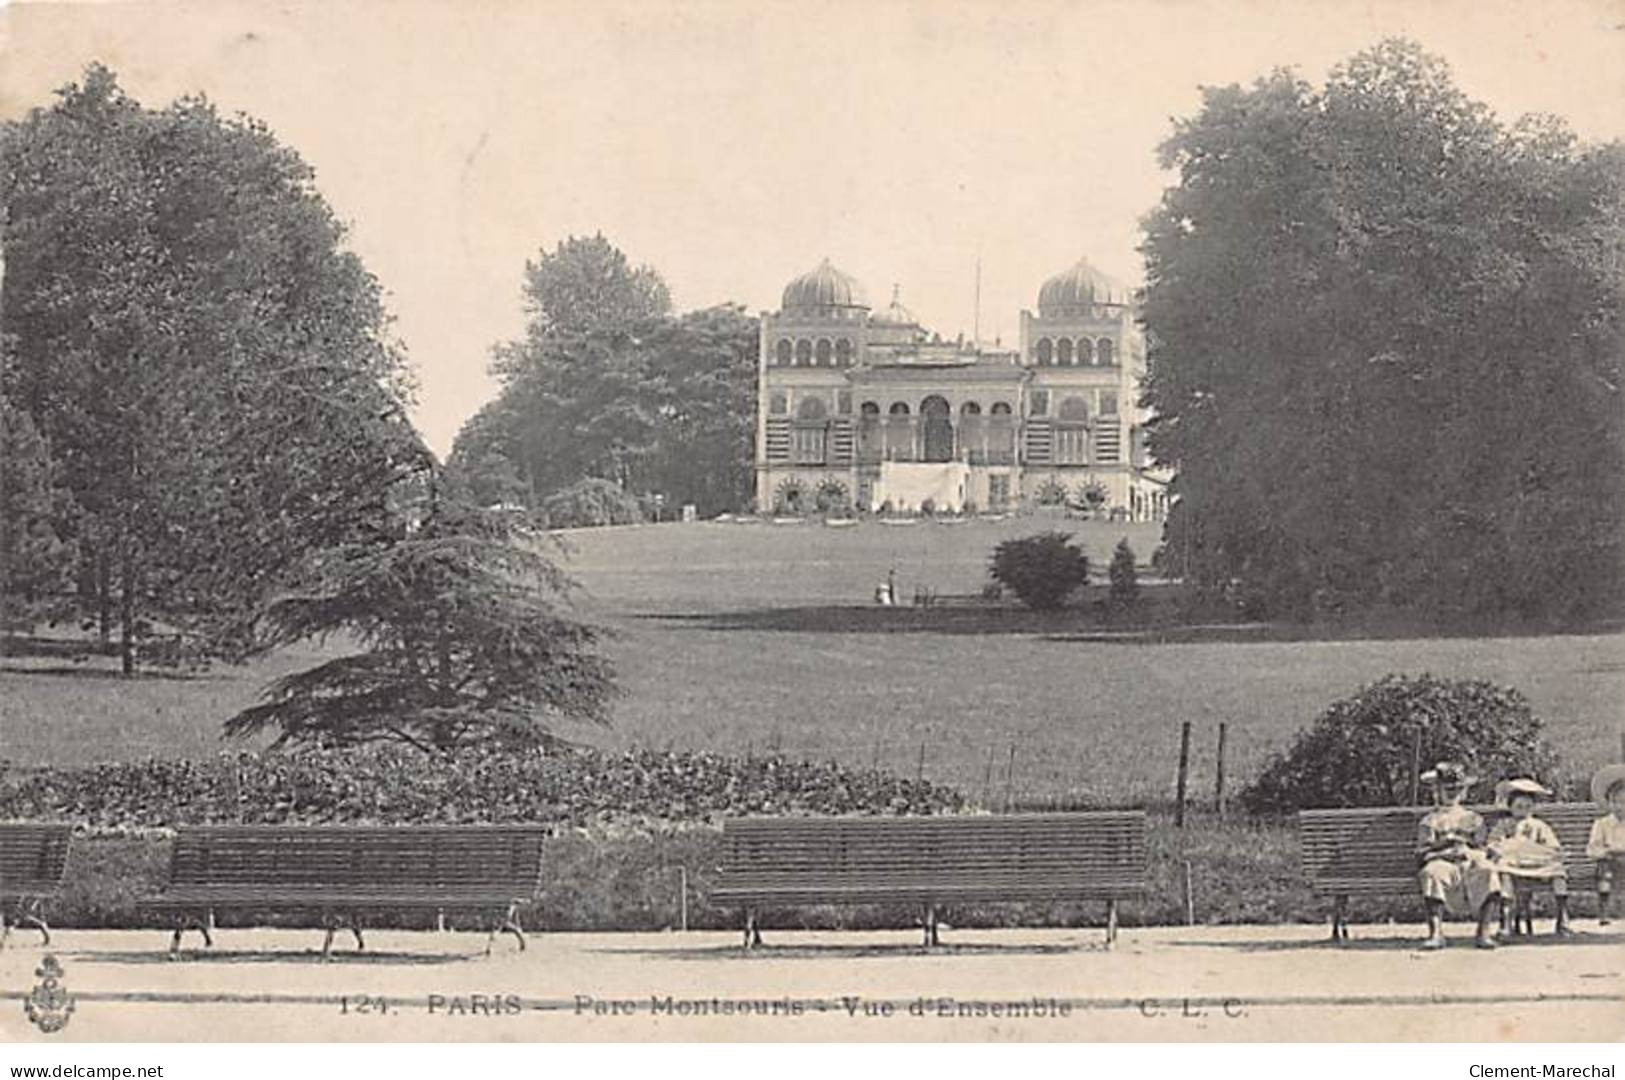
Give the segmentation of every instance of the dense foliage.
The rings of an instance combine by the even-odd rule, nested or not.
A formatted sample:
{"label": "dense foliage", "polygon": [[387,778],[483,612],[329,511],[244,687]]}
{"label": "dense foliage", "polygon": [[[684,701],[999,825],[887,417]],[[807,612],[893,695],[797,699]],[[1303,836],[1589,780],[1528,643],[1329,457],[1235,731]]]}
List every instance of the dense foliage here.
{"label": "dense foliage", "polygon": [[1081,548],[1070,542],[1070,534],[1056,531],[1001,542],[995,548],[990,561],[990,575],[995,582],[1015,595],[1026,606],[1036,609],[1052,609],[1062,607],[1073,591],[1087,582],[1088,572],[1087,558]]}
{"label": "dense foliage", "polygon": [[149,643],[169,654],[229,654],[241,648],[254,611],[291,567],[315,549],[368,536],[390,519],[390,489],[423,465],[427,454],[403,413],[409,383],[403,355],[390,337],[379,284],[344,246],[344,228],[314,188],[311,168],[255,120],[222,118],[207,101],[186,98],[160,111],[145,109],[120,91],[111,72],[94,65],[81,83],[61,90],[56,103],[0,130],[0,203],[6,207],[4,314],[10,345],[4,391],[14,409],[26,413],[50,454],[55,481],[71,498],[45,500],[49,519],[19,526],[32,538],[49,531],[75,558],[71,607],[106,639],[118,627],[126,673]]}
{"label": "dense foliage", "polygon": [[611,481],[595,478],[586,478],[551,496],[542,503],[542,516],[549,528],[572,528],[641,523],[644,519],[640,502]]}
{"label": "dense foliage", "polygon": [[558,750],[508,751],[482,744],[448,755],[432,755],[397,746],[371,746],[338,751],[245,752],[196,761],[158,760],[9,774],[0,767],[0,818],[66,820],[103,828],[143,828],[208,823],[416,823],[532,822],[579,826],[603,819],[703,823],[727,814],[935,813],[960,809],[963,799],[949,789],[873,771],[852,771],[832,764],[693,752]]}
{"label": "dense foliage", "polygon": [[440,752],[491,739],[508,746],[546,742],[556,719],[606,724],[614,686],[610,662],[596,650],[602,631],[571,616],[565,605],[570,580],[540,549],[541,539],[520,534],[512,518],[430,493],[422,520],[393,538],[326,549],[307,565],[295,589],[268,606],[266,647],[341,635],[364,648],[275,681],[260,702],[227,721],[227,734],[248,735],[274,728],[280,743],[338,746],[393,740]]}
{"label": "dense foliage", "polygon": [[1621,398],[1621,266],[1625,264],[1625,147],[1584,147],[1554,119],[1527,119],[1507,128],[1455,88],[1445,64],[1406,42],[1388,41],[1343,63],[1320,91],[1282,71],[1252,85],[1207,89],[1199,115],[1178,124],[1161,157],[1180,177],[1146,221],[1144,319],[1149,332],[1150,449],[1179,472],[1167,548],[1188,578],[1254,598],[1272,614],[1298,615],[1393,606],[1440,618],[1485,615],[1562,619],[1608,610],[1621,600],[1625,547],[1625,404]]}
{"label": "dense foliage", "polygon": [[499,395],[462,428],[448,464],[490,494],[523,492],[522,501],[533,508],[586,479],[605,480],[632,494],[660,494],[671,507],[692,503],[705,515],[741,509],[751,495],[758,330],[741,307],[725,305],[673,317],[665,285],[651,268],[631,266],[625,255],[601,236],[569,239],[527,264],[525,291],[529,321],[524,338],[498,346],[491,370],[503,383]]}
{"label": "dense foliage", "polygon": [[28,413],[10,405],[5,389],[6,358],[0,353],[0,655],[5,655],[13,635],[63,612],[78,554],[65,526],[75,516],[71,493],[63,486],[60,465]]}
{"label": "dense foliage", "polygon": [[1520,775],[1552,780],[1557,757],[1543,739],[1541,723],[1519,691],[1481,681],[1391,675],[1334,704],[1282,754],[1278,755],[1243,793],[1243,801],[1254,813],[1281,813],[1306,808],[1397,805],[1409,803],[1416,766],[1426,769],[1439,760],[1464,761],[1480,780],[1474,795],[1487,798],[1498,779]]}

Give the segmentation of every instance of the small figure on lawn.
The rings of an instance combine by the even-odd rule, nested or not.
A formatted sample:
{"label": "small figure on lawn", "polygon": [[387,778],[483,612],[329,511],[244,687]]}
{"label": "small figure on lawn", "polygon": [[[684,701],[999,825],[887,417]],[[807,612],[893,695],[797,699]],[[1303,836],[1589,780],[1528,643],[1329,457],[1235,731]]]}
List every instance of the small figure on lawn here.
{"label": "small figure on lawn", "polygon": [[1554,829],[1534,814],[1537,800],[1552,795],[1551,791],[1532,778],[1522,777],[1500,781],[1496,787],[1496,806],[1506,814],[1491,828],[1487,847],[1501,877],[1503,905],[1512,904],[1511,932],[1516,935],[1525,931],[1532,935],[1531,896],[1536,889],[1548,884],[1554,892],[1556,911],[1555,933],[1560,936],[1571,936],[1568,914],[1568,892],[1562,845]]}
{"label": "small figure on lawn", "polygon": [[1441,762],[1419,778],[1432,786],[1436,808],[1421,819],[1418,838],[1419,883],[1427,908],[1428,936],[1421,948],[1432,950],[1444,948],[1443,916],[1447,907],[1453,914],[1477,913],[1478,920],[1475,944],[1484,950],[1497,947],[1491,930],[1498,924],[1501,909],[1500,880],[1484,847],[1485,825],[1480,815],[1461,804],[1474,780],[1459,763]]}
{"label": "small figure on lawn", "polygon": [[1596,879],[1599,898],[1599,925],[1608,925],[1611,914],[1611,898],[1615,884],[1625,877],[1625,764],[1613,764],[1602,767],[1593,777],[1591,783],[1592,799],[1610,811],[1594,822],[1587,844],[1587,857],[1596,860]]}

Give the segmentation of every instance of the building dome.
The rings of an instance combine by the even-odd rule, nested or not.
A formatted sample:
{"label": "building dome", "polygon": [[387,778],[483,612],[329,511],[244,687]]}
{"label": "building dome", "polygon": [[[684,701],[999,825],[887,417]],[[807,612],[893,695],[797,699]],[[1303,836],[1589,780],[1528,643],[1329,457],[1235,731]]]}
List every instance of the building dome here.
{"label": "building dome", "polygon": [[835,268],[826,257],[814,270],[796,277],[783,290],[781,308],[787,312],[828,312],[869,308],[861,285],[852,277]]}
{"label": "building dome", "polygon": [[894,284],[891,302],[886,309],[876,312],[871,318],[871,322],[876,325],[915,328],[919,325],[916,318],[900,301],[900,287]]}
{"label": "building dome", "polygon": [[1129,302],[1128,289],[1092,266],[1085,257],[1067,270],[1047,280],[1041,288],[1038,298],[1038,311],[1041,316],[1055,316],[1083,313],[1093,306],[1105,304],[1121,305]]}

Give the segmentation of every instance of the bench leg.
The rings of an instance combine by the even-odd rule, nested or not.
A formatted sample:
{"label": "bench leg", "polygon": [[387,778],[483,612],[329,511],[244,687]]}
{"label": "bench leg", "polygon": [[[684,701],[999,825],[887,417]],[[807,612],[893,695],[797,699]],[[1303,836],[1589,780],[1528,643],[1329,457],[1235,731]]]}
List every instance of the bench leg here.
{"label": "bench leg", "polygon": [[755,908],[745,908],[744,947],[748,949],[761,946],[762,942],[759,930],[757,912]]}
{"label": "bench leg", "polygon": [[355,939],[358,951],[365,951],[366,946],[363,935],[361,920],[357,917],[353,917],[350,921],[349,927]]}
{"label": "bench leg", "polygon": [[516,939],[518,950],[524,952],[527,948],[527,941],[517,917],[518,911],[517,905],[510,905],[505,914],[500,929],[504,932],[512,934]]}
{"label": "bench leg", "polygon": [[0,907],[0,950],[4,949],[6,941],[9,939],[12,929],[11,924],[3,907]]}
{"label": "bench leg", "polygon": [[197,929],[204,938],[205,947],[212,947],[213,941],[209,922],[190,915],[181,914],[176,916],[175,926],[172,933],[169,954],[172,959],[178,957],[183,933],[187,929]]}
{"label": "bench leg", "polygon": [[324,931],[324,939],[321,951],[321,958],[324,962],[330,958],[332,945],[337,930],[341,921],[332,913],[324,912],[321,920]]}
{"label": "bench leg", "polygon": [[37,928],[42,934],[42,944],[49,945],[51,938],[48,925],[35,907],[19,913],[19,925],[25,922]]}
{"label": "bench leg", "polygon": [[1347,907],[1348,897],[1344,895],[1337,895],[1334,899],[1332,918],[1332,926],[1331,939],[1335,942],[1347,941],[1349,937],[1347,922]]}
{"label": "bench leg", "polygon": [[933,948],[939,944],[937,907],[933,904],[925,904],[923,912],[924,940],[925,946]]}
{"label": "bench leg", "polygon": [[1115,943],[1118,935],[1118,905],[1116,899],[1109,899],[1107,903],[1106,916],[1106,945],[1109,947]]}

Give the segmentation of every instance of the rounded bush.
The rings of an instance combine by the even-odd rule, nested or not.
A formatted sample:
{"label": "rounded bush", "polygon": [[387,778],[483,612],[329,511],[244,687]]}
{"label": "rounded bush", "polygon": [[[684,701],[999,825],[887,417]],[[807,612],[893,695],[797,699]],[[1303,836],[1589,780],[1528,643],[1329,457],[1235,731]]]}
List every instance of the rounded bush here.
{"label": "rounded bush", "polygon": [[1241,794],[1244,804],[1254,813],[1283,813],[1305,809],[1408,804],[1417,761],[1424,770],[1441,760],[1464,761],[1479,780],[1469,799],[1488,799],[1496,780],[1518,774],[1551,778],[1558,759],[1542,737],[1542,726],[1520,691],[1477,680],[1442,680],[1426,674],[1416,677],[1391,674],[1348,698],[1334,703]]}
{"label": "rounded bush", "polygon": [[1054,531],[1002,542],[994,550],[990,565],[990,575],[996,582],[1016,595],[1026,606],[1036,609],[1054,609],[1063,606],[1070,594],[1087,581],[1088,569],[1087,558],[1080,548],[1070,543],[1070,534]]}

